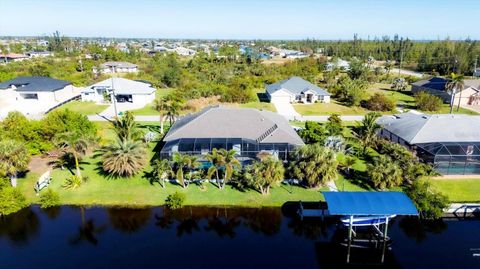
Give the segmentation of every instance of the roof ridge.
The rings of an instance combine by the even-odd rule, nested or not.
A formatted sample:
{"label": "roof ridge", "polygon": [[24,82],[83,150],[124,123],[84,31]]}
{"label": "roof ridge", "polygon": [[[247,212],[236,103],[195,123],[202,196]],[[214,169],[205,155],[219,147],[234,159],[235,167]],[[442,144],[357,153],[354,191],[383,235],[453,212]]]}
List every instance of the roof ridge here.
{"label": "roof ridge", "polygon": [[209,112],[214,108],[219,108],[220,106],[218,105],[214,105],[216,106],[210,106],[203,109],[203,110],[193,114],[200,114],[193,119],[188,122],[176,130],[171,134],[167,133],[164,138],[164,139],[176,133],[180,130],[183,129],[190,124],[195,120],[196,120],[203,116]]}
{"label": "roof ridge", "polygon": [[[411,145],[411,143],[425,127],[430,120],[431,120],[432,116],[433,115],[429,115],[427,119],[423,125],[412,138],[409,142]],[[428,115],[423,114],[425,115],[421,115],[422,118]]]}

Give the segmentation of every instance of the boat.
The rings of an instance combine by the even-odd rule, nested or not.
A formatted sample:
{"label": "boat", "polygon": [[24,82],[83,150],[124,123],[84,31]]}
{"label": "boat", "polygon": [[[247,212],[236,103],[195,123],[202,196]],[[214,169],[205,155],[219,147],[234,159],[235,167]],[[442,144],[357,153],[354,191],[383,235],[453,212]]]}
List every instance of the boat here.
{"label": "boat", "polygon": [[[395,215],[379,216],[367,215],[363,215],[365,216],[353,216],[352,221],[352,226],[370,226],[384,224],[387,222],[387,219],[391,219],[397,216]],[[350,226],[350,216],[349,216],[341,218],[341,220],[342,224],[346,226]]]}

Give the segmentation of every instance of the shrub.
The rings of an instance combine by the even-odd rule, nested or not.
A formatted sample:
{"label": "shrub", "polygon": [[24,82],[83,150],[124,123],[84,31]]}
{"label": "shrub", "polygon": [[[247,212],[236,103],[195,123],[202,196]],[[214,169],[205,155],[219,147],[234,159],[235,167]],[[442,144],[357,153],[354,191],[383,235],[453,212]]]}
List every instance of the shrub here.
{"label": "shrub", "polygon": [[443,103],[442,99],[436,96],[427,93],[423,91],[422,91],[414,95],[416,105],[418,109],[425,111],[438,111],[442,105]]}
{"label": "shrub", "polygon": [[0,215],[7,215],[18,211],[23,208],[27,206],[28,204],[25,197],[19,189],[8,186],[0,186]]}
{"label": "shrub", "polygon": [[59,194],[53,191],[52,189],[48,188],[47,190],[40,195],[40,204],[41,208],[47,208],[56,206],[60,205],[60,199]]}
{"label": "shrub", "polygon": [[177,192],[173,192],[175,193],[168,195],[168,196],[165,201],[165,205],[170,209],[177,209],[182,208],[185,201],[186,197],[184,193]]}
{"label": "shrub", "polygon": [[386,97],[384,94],[380,93],[376,93],[367,100],[363,102],[362,101],[362,106],[370,110],[375,111],[389,111],[394,110],[396,105],[394,101]]}
{"label": "shrub", "polygon": [[66,189],[70,189],[72,190],[77,188],[81,186],[83,182],[83,179],[80,177],[76,175],[71,175],[70,177],[66,178],[64,184],[61,186]]}
{"label": "shrub", "polygon": [[443,210],[449,205],[448,200],[446,196],[432,189],[430,185],[429,181],[416,180],[413,184],[409,185],[405,190],[407,194],[412,200],[416,206],[419,212],[421,217],[425,219],[436,219],[441,218],[443,214]]}

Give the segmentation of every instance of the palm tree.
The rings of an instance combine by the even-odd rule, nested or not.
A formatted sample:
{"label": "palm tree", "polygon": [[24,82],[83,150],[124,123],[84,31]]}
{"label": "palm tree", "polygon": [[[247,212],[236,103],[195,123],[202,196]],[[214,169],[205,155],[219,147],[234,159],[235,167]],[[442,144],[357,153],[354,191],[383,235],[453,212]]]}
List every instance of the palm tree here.
{"label": "palm tree", "polygon": [[155,160],[152,166],[153,166],[153,175],[156,179],[157,180],[161,182],[162,188],[165,188],[165,180],[169,177],[174,175],[173,169],[172,169],[171,165],[168,160],[164,159],[162,160],[158,159],[156,160]]}
{"label": "palm tree", "polygon": [[366,152],[368,147],[372,147],[375,146],[377,141],[378,141],[378,137],[377,133],[381,127],[381,126],[376,123],[378,118],[380,117],[380,114],[376,112],[370,112],[365,115],[364,118],[359,126],[357,126],[358,131],[354,132],[354,136],[360,141],[363,146],[363,154],[367,153]]}
{"label": "palm tree", "polygon": [[142,138],[142,134],[140,130],[138,129],[138,125],[135,121],[135,118],[132,112],[128,111],[121,117],[116,117],[115,121],[113,121],[113,129],[117,136],[120,140],[138,140]]}
{"label": "palm tree", "polygon": [[337,178],[338,174],[337,170],[338,164],[335,154],[331,149],[323,147],[319,143],[315,144],[306,145],[293,152],[289,169],[291,174],[295,177],[305,182],[310,187],[316,187],[336,178]]}
{"label": "palm tree", "polygon": [[116,142],[106,146],[101,149],[102,153],[102,160],[103,170],[116,176],[129,177],[134,175],[141,171],[148,161],[146,157],[147,153],[144,144],[139,141],[134,141],[130,139],[124,140],[118,139]]}
{"label": "palm tree", "polygon": [[165,108],[165,102],[164,98],[161,98],[161,97],[154,100],[154,104],[153,106],[156,111],[158,111],[160,119],[160,133],[163,134],[164,134],[164,114],[166,113]]}
{"label": "palm tree", "polygon": [[225,170],[224,173],[224,177],[223,182],[221,187],[222,189],[224,188],[226,183],[230,180],[235,170],[236,169],[241,167],[241,163],[236,158],[237,151],[233,150],[229,150],[221,149],[220,152],[221,156],[223,156],[223,162]]}
{"label": "palm tree", "polygon": [[71,154],[73,157],[75,162],[76,174],[79,178],[82,178],[79,165],[79,161],[86,153],[92,143],[93,143],[94,139],[77,130],[75,131],[69,131],[62,133],[58,134],[55,138],[62,151],[66,154]]}
{"label": "palm tree", "polygon": [[456,93],[460,93],[459,103],[458,104],[457,111],[459,110],[461,101],[461,94],[464,89],[464,76],[459,74],[452,73],[450,77],[450,81],[447,83],[446,87],[446,91],[451,95],[450,108],[450,115],[453,111],[453,109]]}
{"label": "palm tree", "polygon": [[403,178],[402,173],[402,169],[389,157],[385,155],[380,155],[373,163],[367,165],[367,172],[372,183],[375,188],[383,189],[388,188],[399,186],[402,182]]}
{"label": "palm tree", "polygon": [[222,168],[224,164],[224,160],[222,155],[220,153],[216,148],[214,148],[211,153],[207,154],[205,157],[206,160],[210,162],[212,166],[208,169],[207,173],[208,177],[211,177],[214,173],[216,176],[217,186],[221,189],[221,185],[219,176],[219,172]]}
{"label": "palm tree", "polygon": [[187,159],[188,159],[187,155],[184,155],[180,153],[176,152],[173,156],[173,158],[172,158],[176,168],[176,174],[175,172],[176,178],[182,186],[184,188],[188,187],[187,186],[184,176],[184,171],[188,161]]}
{"label": "palm tree", "polygon": [[264,195],[268,195],[271,187],[279,184],[283,181],[284,177],[285,169],[282,162],[271,156],[265,158],[260,161],[255,162],[250,168],[249,174],[250,180],[255,187]]}
{"label": "palm tree", "polygon": [[168,98],[164,103],[164,110],[166,111],[166,115],[169,120],[170,127],[173,123],[174,123],[179,114],[181,109],[182,109],[183,105],[179,99],[175,98]]}
{"label": "palm tree", "polygon": [[17,173],[20,171],[25,171],[28,167],[29,161],[29,157],[28,150],[20,143],[13,140],[0,140],[0,178],[6,176],[10,176],[11,185],[16,188],[17,182]]}
{"label": "palm tree", "polygon": [[197,156],[189,155],[185,155],[184,160],[185,168],[187,169],[188,173],[188,184],[191,182],[194,175],[196,169],[198,169],[201,165]]}
{"label": "palm tree", "polygon": [[350,174],[350,170],[356,163],[356,158],[352,156],[347,155],[344,160],[343,162],[343,166],[346,170],[348,176]]}

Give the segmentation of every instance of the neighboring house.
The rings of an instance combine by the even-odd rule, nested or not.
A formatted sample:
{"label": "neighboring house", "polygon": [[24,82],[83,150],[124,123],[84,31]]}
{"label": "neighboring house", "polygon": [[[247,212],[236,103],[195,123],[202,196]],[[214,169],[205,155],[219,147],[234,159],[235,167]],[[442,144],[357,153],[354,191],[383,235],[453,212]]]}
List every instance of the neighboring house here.
{"label": "neighboring house", "polygon": [[175,48],[168,51],[170,51],[174,52],[181,56],[192,56],[196,54],[196,51],[188,48],[182,47],[177,47]]}
{"label": "neighboring house", "polygon": [[47,77],[18,77],[14,79],[0,83],[0,103],[2,104],[0,108],[0,116],[3,116],[10,111],[19,111],[26,115],[31,114],[39,114],[44,113],[57,106],[65,102],[76,98],[79,94],[75,90],[71,83],[67,81],[55,79]]}
{"label": "neighboring house", "polygon": [[93,69],[94,74],[95,73],[99,72],[103,74],[114,73],[133,73],[138,72],[138,66],[134,64],[126,62],[107,62],[102,64],[98,67],[99,68],[95,67]]}
{"label": "neighboring house", "polygon": [[178,152],[186,154],[202,156],[211,152],[213,148],[230,150],[232,149],[237,151],[237,158],[244,164],[250,163],[256,158],[258,153],[263,152],[269,153],[277,157],[282,160],[286,160],[290,152],[299,146],[304,145],[302,140],[284,118],[277,113],[252,109],[230,108],[219,106],[213,106],[204,109],[198,113],[190,114],[179,119],[175,122],[163,139],[165,143],[161,151],[161,158],[170,158],[174,152]]}
{"label": "neighboring house", "polygon": [[49,51],[30,51],[25,53],[28,57],[33,58],[41,58],[53,56],[53,53]]}
{"label": "neighboring house", "polygon": [[127,102],[135,104],[142,107],[152,102],[155,98],[156,89],[148,82],[130,80],[123,78],[110,78],[90,86],[82,90],[81,95],[82,101],[91,101],[99,103],[111,100],[111,95],[114,92],[117,102]]}
{"label": "neighboring house", "polygon": [[480,69],[475,69],[473,72],[473,76],[476,77],[480,77]]}
{"label": "neighboring house", "polygon": [[411,151],[424,162],[432,164],[440,174],[480,174],[480,116],[475,116],[455,114],[450,114],[428,115],[410,112],[397,115],[389,116],[384,116],[376,122],[382,126],[380,136],[405,147]]}
{"label": "neighboring house", "polygon": [[346,71],[350,69],[350,65],[349,62],[341,59],[338,59],[334,62],[328,62],[326,65],[326,67],[327,71],[331,71],[336,68],[339,68],[340,70],[344,70]]}
{"label": "neighboring house", "polygon": [[0,54],[0,63],[5,63],[22,61],[29,58],[29,56],[23,54],[9,53],[7,54]]}
{"label": "neighboring house", "polygon": [[266,87],[266,93],[271,103],[272,102],[287,102],[292,103],[296,102],[305,103],[313,103],[317,102],[330,103],[330,94],[326,90],[319,87],[299,77],[291,77],[291,78],[277,82],[278,83],[271,84]]}
{"label": "neighboring house", "polygon": [[[423,91],[439,97],[446,103],[451,104],[451,94],[446,91],[446,87],[448,80],[444,78],[436,77],[432,78],[427,80],[422,80],[412,83],[412,91],[414,94]],[[461,105],[480,105],[480,80],[468,79],[470,80],[464,80],[464,91],[458,92],[455,96],[454,104],[458,104],[460,102]]]}

